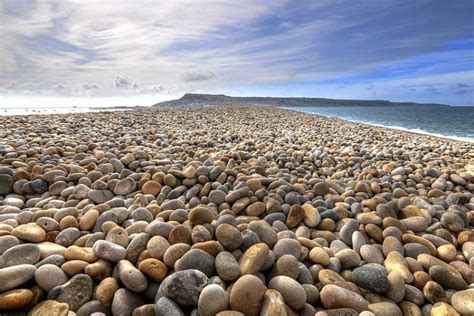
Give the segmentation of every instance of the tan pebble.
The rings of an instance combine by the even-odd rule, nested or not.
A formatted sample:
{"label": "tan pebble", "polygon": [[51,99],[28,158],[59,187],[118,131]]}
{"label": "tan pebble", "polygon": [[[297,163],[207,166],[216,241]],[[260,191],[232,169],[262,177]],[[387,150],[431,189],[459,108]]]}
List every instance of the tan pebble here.
{"label": "tan pebble", "polygon": [[28,316],[52,316],[50,315],[59,316],[67,316],[69,313],[69,304],[65,303],[58,302],[54,300],[48,300],[41,302],[37,305],[28,313]]}
{"label": "tan pebble", "polygon": [[119,289],[119,285],[117,281],[117,280],[112,277],[108,277],[100,282],[98,286],[96,288],[94,296],[98,300],[106,306],[109,306],[112,302],[115,292]]}
{"label": "tan pebble", "polygon": [[455,246],[451,244],[446,244],[448,245],[443,245],[437,248],[437,257],[442,260],[449,263],[455,259],[457,253],[456,248]]}
{"label": "tan pebble", "polygon": [[389,273],[393,271],[398,271],[406,283],[411,283],[413,280],[413,276],[408,268],[404,258],[399,252],[393,251],[389,253],[384,262],[384,265]]}
{"label": "tan pebble", "polygon": [[89,263],[84,261],[78,260],[72,260],[64,263],[61,267],[61,268],[64,272],[70,276],[74,276],[75,275],[83,272],[85,268]]}
{"label": "tan pebble", "polygon": [[27,289],[15,289],[0,294],[0,310],[12,310],[21,308],[25,306],[32,300],[33,296],[33,292]]}
{"label": "tan pebble", "polygon": [[267,259],[269,252],[269,248],[266,244],[262,243],[257,244],[252,246],[244,252],[242,256],[239,261],[240,270],[242,275],[250,274],[254,274],[260,270]]}
{"label": "tan pebble", "polygon": [[65,259],[69,261],[72,260],[81,260],[86,262],[91,263],[98,261],[100,258],[96,256],[91,247],[79,247],[74,245],[69,247],[68,247],[64,253],[64,255]]}
{"label": "tan pebble", "polygon": [[94,226],[100,214],[98,213],[100,212],[95,209],[89,209],[79,220],[79,228],[84,231],[90,231]]}
{"label": "tan pebble", "polygon": [[437,302],[432,306],[431,311],[431,316],[460,316],[460,315],[452,306],[445,302]]}
{"label": "tan pebble", "polygon": [[27,223],[29,224],[24,224],[20,225],[13,229],[12,234],[14,236],[25,241],[27,241],[36,243],[44,241],[46,238],[46,233],[40,226],[35,223]]}
{"label": "tan pebble", "polygon": [[231,309],[238,311],[246,315],[253,316],[259,315],[261,308],[263,303],[264,295],[267,289],[266,287],[259,278],[253,275],[242,275],[233,285],[230,294],[229,301]]}
{"label": "tan pebble", "polygon": [[138,269],[150,278],[156,282],[160,282],[161,281],[166,277],[168,270],[167,266],[161,261],[157,259],[153,258],[149,258],[144,260],[139,263]]}

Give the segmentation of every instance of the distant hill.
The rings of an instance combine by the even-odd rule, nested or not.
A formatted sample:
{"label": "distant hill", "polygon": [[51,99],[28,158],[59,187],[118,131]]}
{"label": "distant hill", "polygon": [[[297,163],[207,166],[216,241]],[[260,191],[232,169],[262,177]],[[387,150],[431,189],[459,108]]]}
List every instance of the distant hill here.
{"label": "distant hill", "polygon": [[422,103],[408,102],[393,102],[386,100],[361,100],[339,99],[316,98],[296,97],[234,97],[221,94],[196,94],[188,93],[179,99],[175,100],[161,102],[154,105],[154,107],[168,107],[191,106],[231,105],[235,106],[244,105],[262,105],[282,107],[317,106],[325,107],[334,106],[425,106],[429,105],[433,106],[450,106],[443,104]]}

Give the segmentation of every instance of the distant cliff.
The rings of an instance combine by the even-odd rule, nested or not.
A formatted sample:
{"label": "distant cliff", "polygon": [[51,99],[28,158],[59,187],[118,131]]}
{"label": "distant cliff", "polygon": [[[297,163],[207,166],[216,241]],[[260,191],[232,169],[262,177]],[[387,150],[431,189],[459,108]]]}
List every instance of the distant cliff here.
{"label": "distant cliff", "polygon": [[179,99],[175,100],[161,102],[153,105],[157,107],[194,106],[227,105],[232,105],[236,106],[243,105],[262,105],[282,107],[317,106],[325,107],[334,106],[424,106],[428,105],[443,106],[450,106],[443,104],[435,104],[408,102],[393,102],[385,100],[360,100],[338,99],[316,98],[294,97],[233,97],[220,94],[194,94],[188,93]]}

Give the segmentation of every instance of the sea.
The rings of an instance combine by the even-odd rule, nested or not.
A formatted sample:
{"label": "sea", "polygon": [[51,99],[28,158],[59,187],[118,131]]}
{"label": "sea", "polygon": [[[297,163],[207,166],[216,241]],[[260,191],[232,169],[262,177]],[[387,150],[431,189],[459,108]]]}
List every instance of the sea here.
{"label": "sea", "polygon": [[333,117],[355,122],[419,133],[459,140],[466,141],[474,143],[474,107],[438,106],[423,105],[423,106],[372,107],[364,106],[342,107],[319,107],[315,106],[289,107],[285,107],[288,109],[321,115],[329,117]]}

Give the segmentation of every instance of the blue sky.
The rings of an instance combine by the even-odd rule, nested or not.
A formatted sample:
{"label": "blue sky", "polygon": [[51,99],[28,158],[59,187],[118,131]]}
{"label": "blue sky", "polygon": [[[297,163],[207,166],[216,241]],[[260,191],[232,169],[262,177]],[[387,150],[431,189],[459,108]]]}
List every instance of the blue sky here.
{"label": "blue sky", "polygon": [[454,105],[474,105],[474,1],[467,0],[447,1],[392,1],[388,0],[342,1],[334,0],[312,1],[256,1],[250,0],[190,1],[44,1],[0,0],[0,92],[2,104],[21,99],[29,102],[43,98],[74,98],[96,103],[108,99],[132,104],[152,104],[157,101],[178,97],[186,92],[226,93],[231,95],[304,96],[446,103]]}

